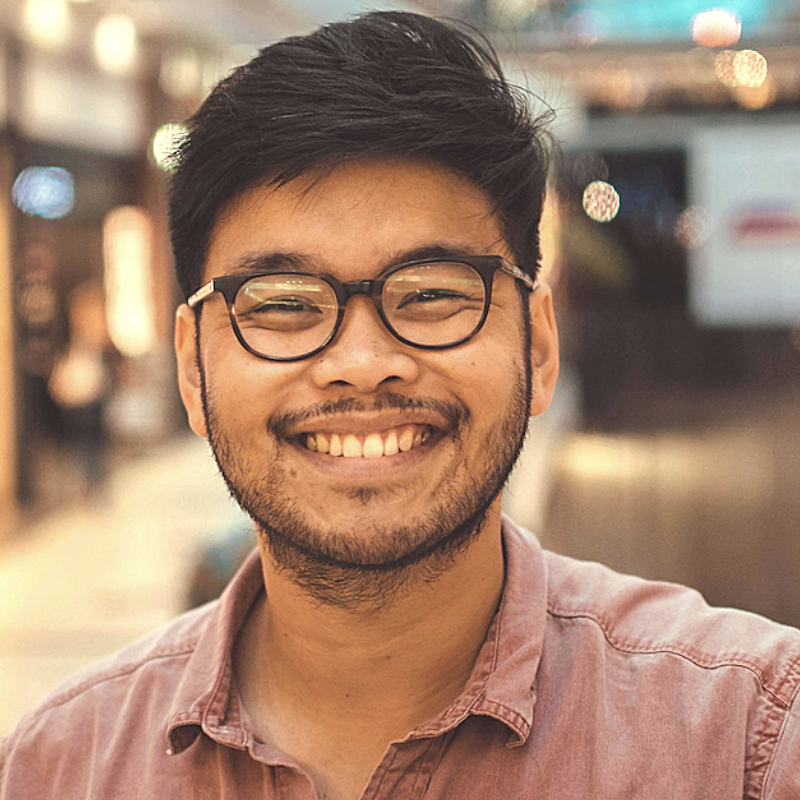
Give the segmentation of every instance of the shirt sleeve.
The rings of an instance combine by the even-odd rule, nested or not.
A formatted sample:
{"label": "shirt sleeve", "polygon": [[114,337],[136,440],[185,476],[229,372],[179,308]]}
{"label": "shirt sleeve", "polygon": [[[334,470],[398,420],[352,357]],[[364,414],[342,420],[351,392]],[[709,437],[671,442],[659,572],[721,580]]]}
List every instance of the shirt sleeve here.
{"label": "shirt sleeve", "polygon": [[800,796],[800,690],[795,696],[779,738],[773,761],[766,778],[766,786],[763,796],[765,800],[797,800]]}

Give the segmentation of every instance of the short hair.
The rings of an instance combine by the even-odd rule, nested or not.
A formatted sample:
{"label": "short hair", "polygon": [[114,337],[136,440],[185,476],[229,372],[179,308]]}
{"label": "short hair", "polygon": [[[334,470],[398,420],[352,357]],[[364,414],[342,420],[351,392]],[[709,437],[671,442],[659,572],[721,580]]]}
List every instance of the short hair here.
{"label": "short hair", "polygon": [[185,298],[200,286],[211,234],[221,213],[245,191],[259,184],[282,186],[308,171],[332,169],[345,161],[368,157],[399,157],[436,162],[470,179],[490,197],[503,237],[520,267],[535,276],[540,259],[539,230],[548,165],[547,113],[534,117],[525,92],[506,81],[492,45],[453,26],[422,15],[399,12],[370,12],[351,21],[329,24],[306,36],[291,37],[262,49],[257,56],[220,81],[187,124],[188,133],[176,153],[170,193],[170,231],[179,285]]}

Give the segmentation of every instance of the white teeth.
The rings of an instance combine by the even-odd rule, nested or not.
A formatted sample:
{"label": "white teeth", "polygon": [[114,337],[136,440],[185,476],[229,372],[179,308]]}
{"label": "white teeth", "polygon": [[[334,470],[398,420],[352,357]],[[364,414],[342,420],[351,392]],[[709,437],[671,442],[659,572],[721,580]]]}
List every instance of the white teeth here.
{"label": "white teeth", "polygon": [[389,456],[408,451],[420,446],[431,439],[432,433],[428,426],[408,425],[398,429],[392,429],[384,436],[378,433],[368,434],[363,441],[354,434],[320,433],[305,434],[305,444],[308,450],[334,456],[343,456],[349,458],[379,458],[385,455]]}
{"label": "white teeth", "polygon": [[363,456],[366,458],[378,458],[384,455],[384,446],[380,435],[376,433],[367,436],[363,446]]}
{"label": "white teeth", "polygon": [[344,457],[362,457],[363,453],[360,441],[353,434],[349,434],[344,437],[342,444],[342,450]]}
{"label": "white teeth", "polygon": [[383,451],[384,455],[396,455],[399,451],[398,440],[396,432],[393,429],[387,436],[386,441],[383,445]]}
{"label": "white teeth", "polygon": [[398,443],[400,451],[406,452],[412,448],[414,443],[414,432],[412,428],[405,428],[399,438]]}

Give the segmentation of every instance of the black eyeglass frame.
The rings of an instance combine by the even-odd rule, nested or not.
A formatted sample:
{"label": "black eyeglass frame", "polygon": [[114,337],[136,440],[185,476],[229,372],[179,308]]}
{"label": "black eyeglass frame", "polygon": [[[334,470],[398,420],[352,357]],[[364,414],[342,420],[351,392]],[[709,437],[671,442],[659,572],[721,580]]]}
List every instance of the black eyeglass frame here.
{"label": "black eyeglass frame", "polygon": [[[522,283],[531,293],[540,285],[520,268],[498,255],[481,255],[450,258],[436,257],[403,262],[390,266],[374,279],[350,281],[341,281],[330,274],[278,268],[247,273],[228,275],[214,278],[190,296],[186,302],[194,310],[216,291],[225,299],[232,328],[239,342],[246,351],[261,359],[279,362],[292,362],[310,358],[323,350],[333,341],[341,326],[349,299],[357,295],[366,295],[370,297],[381,320],[388,331],[400,342],[416,348],[430,350],[443,350],[462,344],[475,336],[483,327],[490,308],[494,275],[499,271],[503,271]],[[332,288],[337,300],[337,318],[331,332],[322,344],[306,354],[295,356],[268,356],[253,349],[245,340],[238,326],[234,304],[237,293],[245,283],[253,279],[274,274],[285,274],[312,277],[322,280]],[[413,342],[400,335],[389,322],[383,308],[382,295],[384,285],[391,276],[401,270],[409,267],[437,263],[461,263],[471,267],[479,274],[484,284],[485,296],[483,312],[479,321],[471,333],[454,342],[445,344],[427,345]]]}

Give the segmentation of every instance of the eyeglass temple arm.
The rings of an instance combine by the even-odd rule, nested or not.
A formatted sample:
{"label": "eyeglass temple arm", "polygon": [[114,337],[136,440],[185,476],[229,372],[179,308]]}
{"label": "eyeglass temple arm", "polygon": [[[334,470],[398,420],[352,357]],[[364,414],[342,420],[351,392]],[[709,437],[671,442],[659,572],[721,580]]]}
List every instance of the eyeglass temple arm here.
{"label": "eyeglass temple arm", "polygon": [[530,276],[515,265],[503,259],[501,266],[502,270],[524,283],[524,284],[530,291],[534,291],[539,285],[538,281],[533,280]]}
{"label": "eyeglass temple arm", "polygon": [[211,294],[215,291],[214,281],[213,280],[208,283],[199,289],[188,298],[187,301],[188,306],[193,309]]}

